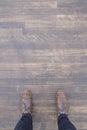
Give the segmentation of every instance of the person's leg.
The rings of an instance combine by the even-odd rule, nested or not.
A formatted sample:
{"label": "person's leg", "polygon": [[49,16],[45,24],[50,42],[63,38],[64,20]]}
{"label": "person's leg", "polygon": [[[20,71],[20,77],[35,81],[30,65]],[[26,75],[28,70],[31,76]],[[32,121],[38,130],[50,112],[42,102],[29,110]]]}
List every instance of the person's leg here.
{"label": "person's leg", "polygon": [[58,121],[58,126],[59,130],[76,130],[75,126],[71,123],[68,117],[69,105],[68,101],[65,94],[62,90],[61,90],[57,92],[57,100],[58,114],[58,119],[57,123]]}
{"label": "person's leg", "polygon": [[61,114],[58,118],[58,124],[59,130],[76,130],[75,126],[71,123],[67,115],[65,114]]}
{"label": "person's leg", "polygon": [[22,117],[21,118],[15,127],[14,130],[33,130],[33,125],[31,111],[31,104],[32,106],[31,101],[31,94],[29,90],[25,90],[22,95],[21,110],[20,108],[22,115]]}
{"label": "person's leg", "polygon": [[32,118],[31,114],[27,113],[26,113],[22,115],[22,117],[17,124],[14,130],[33,130]]}

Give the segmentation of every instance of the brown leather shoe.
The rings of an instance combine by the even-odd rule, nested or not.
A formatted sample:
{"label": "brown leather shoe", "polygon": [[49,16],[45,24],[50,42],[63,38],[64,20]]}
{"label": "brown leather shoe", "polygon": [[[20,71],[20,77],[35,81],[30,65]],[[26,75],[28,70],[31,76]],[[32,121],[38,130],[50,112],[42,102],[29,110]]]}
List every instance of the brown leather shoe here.
{"label": "brown leather shoe", "polygon": [[57,91],[57,105],[58,111],[58,115],[63,114],[67,114],[68,116],[69,108],[69,103],[67,99],[66,95],[62,90],[58,90],[60,91]]}
{"label": "brown leather shoe", "polygon": [[25,113],[30,113],[31,115],[31,108],[32,104],[31,99],[31,94],[30,90],[26,90],[28,89],[24,90],[24,92],[22,94],[21,105],[20,110],[22,114]]}

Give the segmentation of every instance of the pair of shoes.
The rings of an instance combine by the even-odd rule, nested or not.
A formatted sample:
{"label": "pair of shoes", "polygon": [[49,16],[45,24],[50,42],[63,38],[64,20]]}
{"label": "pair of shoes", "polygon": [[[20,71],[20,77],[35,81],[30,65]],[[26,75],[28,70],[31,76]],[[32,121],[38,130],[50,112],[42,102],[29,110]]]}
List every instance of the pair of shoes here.
{"label": "pair of shoes", "polygon": [[[56,92],[58,93],[56,95],[57,99],[57,103],[58,115],[63,114],[61,113],[66,114],[68,115],[69,108],[69,104],[65,93],[61,90],[60,90]],[[24,92],[22,94],[22,100],[21,105],[21,109],[20,109],[22,114],[25,113],[30,113],[31,115],[32,111],[32,103],[31,94],[30,90],[24,90]]]}

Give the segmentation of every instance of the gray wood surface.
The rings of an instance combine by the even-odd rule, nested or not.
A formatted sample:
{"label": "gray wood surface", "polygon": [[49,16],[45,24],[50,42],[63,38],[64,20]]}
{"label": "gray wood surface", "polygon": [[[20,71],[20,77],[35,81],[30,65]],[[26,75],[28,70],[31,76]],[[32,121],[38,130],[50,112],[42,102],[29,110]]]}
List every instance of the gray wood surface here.
{"label": "gray wood surface", "polygon": [[19,101],[21,92],[26,88],[28,88],[32,91],[33,97],[33,118],[34,130],[57,130],[57,125],[56,118],[57,120],[56,103],[56,98],[55,96],[57,89],[63,88],[66,91],[71,105],[69,114],[70,120],[74,123],[78,130],[87,130],[87,0],[0,0],[0,130],[13,130],[17,122],[21,116],[19,110]]}

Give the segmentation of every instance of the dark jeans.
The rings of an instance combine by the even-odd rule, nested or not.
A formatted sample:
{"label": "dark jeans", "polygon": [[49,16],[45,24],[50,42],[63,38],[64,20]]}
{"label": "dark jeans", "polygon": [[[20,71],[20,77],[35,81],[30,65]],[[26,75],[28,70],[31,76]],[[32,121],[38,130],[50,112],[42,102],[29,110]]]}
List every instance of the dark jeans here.
{"label": "dark jeans", "polygon": [[[14,130],[33,130],[32,116],[29,114],[23,114],[22,117],[17,124]],[[75,126],[70,122],[67,116],[68,115],[62,114],[58,117],[58,126],[59,130],[76,130]]]}
{"label": "dark jeans", "polygon": [[58,124],[59,130],[76,130],[75,126],[71,123],[67,115],[65,114],[61,114],[58,118]]}
{"label": "dark jeans", "polygon": [[33,130],[33,126],[32,117],[30,114],[23,114],[22,117],[17,124],[14,130]]}

